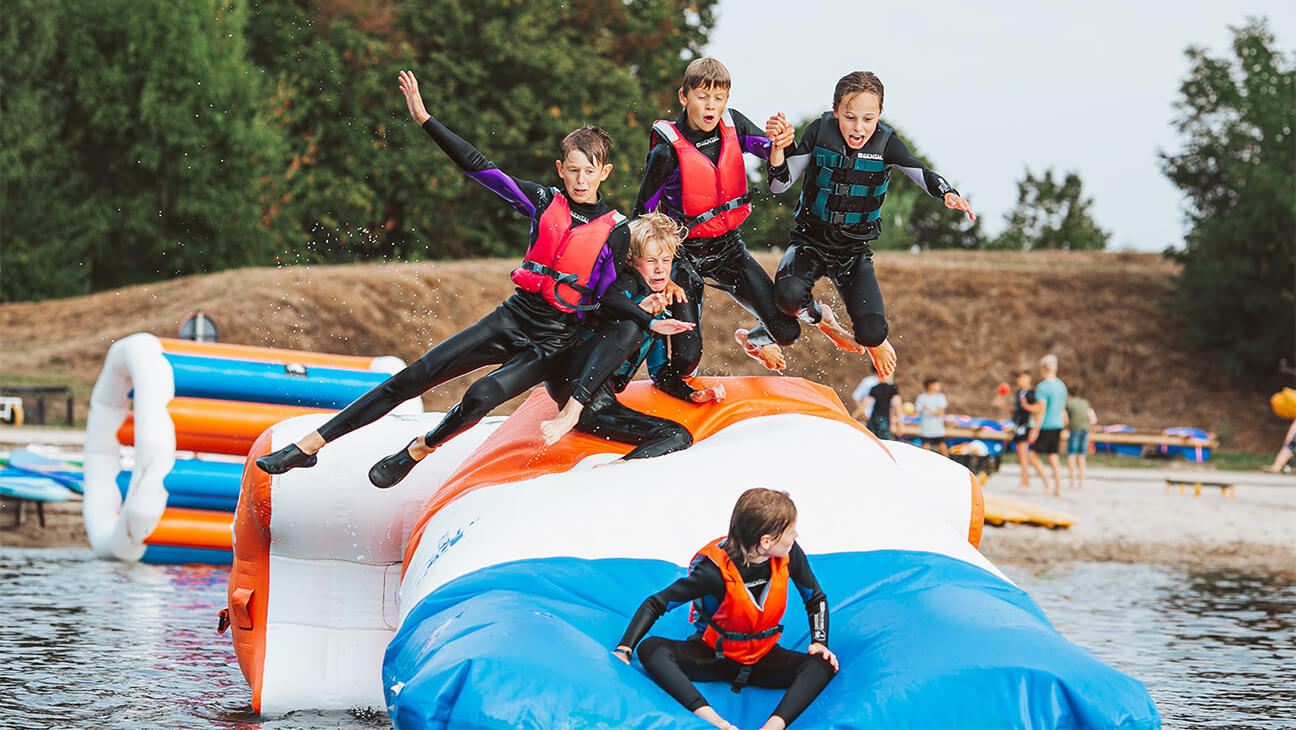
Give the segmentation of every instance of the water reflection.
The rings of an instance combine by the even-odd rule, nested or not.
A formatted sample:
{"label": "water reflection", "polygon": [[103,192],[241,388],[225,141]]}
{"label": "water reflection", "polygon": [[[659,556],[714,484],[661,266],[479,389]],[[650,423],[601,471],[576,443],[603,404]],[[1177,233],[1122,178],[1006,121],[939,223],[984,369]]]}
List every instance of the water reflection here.
{"label": "water reflection", "polygon": [[1287,577],[1216,570],[1192,571],[1153,565],[1105,563],[1063,563],[1036,572],[1021,566],[1003,566],[1006,572],[1042,606],[1057,629],[1069,639],[1088,648],[1106,662],[1144,681],[1158,706],[1166,727],[1221,728],[1290,728],[1296,712],[1296,582]]}
{"label": "water reflection", "polygon": [[[79,727],[390,728],[385,714],[300,712],[264,722],[250,710],[250,692],[238,669],[229,637],[215,633],[217,611],[225,604],[226,568],[132,566],[93,559],[89,551],[0,548],[0,612],[8,628],[0,634],[0,725],[17,728]],[[1059,631],[1112,665],[1144,681],[1156,701],[1168,728],[1290,728],[1290,717],[1296,716],[1296,581],[1282,577],[1226,571],[1189,571],[1159,566],[1107,563],[1063,563],[1040,570],[1008,564],[1004,570],[1040,604]]]}

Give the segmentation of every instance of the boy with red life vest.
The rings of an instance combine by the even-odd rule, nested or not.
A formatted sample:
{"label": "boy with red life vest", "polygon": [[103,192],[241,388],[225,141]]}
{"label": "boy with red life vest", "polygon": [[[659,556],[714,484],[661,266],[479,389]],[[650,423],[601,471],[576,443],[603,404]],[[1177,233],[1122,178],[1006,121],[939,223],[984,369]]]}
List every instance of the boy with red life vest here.
{"label": "boy with red life vest", "polygon": [[554,443],[573,428],[581,432],[637,446],[621,460],[653,457],[690,447],[693,438],[685,427],[673,421],[635,411],[617,401],[616,395],[624,389],[645,360],[656,388],[679,399],[698,404],[723,401],[723,385],[696,390],[680,377],[672,377],[664,366],[666,359],[664,337],[692,330],[694,325],[669,318],[671,297],[665,292],[680,242],[680,226],[663,213],[648,213],[630,222],[629,264],[602,299],[601,313],[619,320],[603,326],[601,333],[589,336],[545,386],[562,409],[558,416],[540,425],[546,445]]}
{"label": "boy with red life vest", "polygon": [[463,139],[452,133],[426,111],[413,73],[403,70],[398,81],[411,115],[465,174],[530,217],[532,240],[523,264],[511,275],[517,292],[486,317],[433,348],[418,360],[361,397],[305,438],[255,462],[265,472],[275,474],[316,464],[316,453],[324,444],[380,418],[399,404],[447,381],[491,364],[501,367],[473,383],[436,428],[373,466],[368,476],[375,486],[387,488],[402,480],[417,463],[440,444],[474,425],[489,411],[550,377],[560,355],[576,341],[582,312],[593,309],[617,275],[617,262],[625,259],[629,239],[624,217],[607,206],[597,192],[610,173],[610,138],[597,126],[576,130],[564,138],[556,170],[564,185],[563,190],[506,175]]}
{"label": "boy with red life vest", "polygon": [[[793,721],[823,690],[839,668],[836,656],[827,648],[828,604],[796,539],[796,508],[786,493],[757,487],[742,493],[733,510],[728,536],[709,543],[695,555],[687,575],[642,603],[613,653],[628,665],[636,644],[666,610],[691,602],[698,632],[684,642],[651,636],[638,647],[638,656],[649,676],[695,715],[721,728],[733,728],[703,698],[691,681],[731,681],[735,693],[745,685],[788,689],[763,729],[780,730]],[[789,579],[796,585],[808,613],[812,641],[806,654],[777,646]]]}
{"label": "boy with red life vest", "polygon": [[[777,139],[769,156],[770,191],[778,193],[788,190],[803,173],[805,177],[789,246],[776,275],[776,303],[782,312],[814,323],[842,350],[869,354],[881,379],[894,372],[897,355],[889,342],[882,297],[874,271],[870,243],[881,235],[881,209],[892,168],[898,169],[933,196],[976,220],[968,204],[946,180],[916,159],[889,126],[880,122],[884,86],[871,72],[853,72],[837,81],[832,110],[811,123],[800,143],[785,155],[792,127],[780,114],[770,118],[766,131]],[[813,301],[813,284],[827,275],[835,284],[852,321],[853,333],[841,327],[830,309]]]}
{"label": "boy with red life vest", "polygon": [[[660,209],[689,228],[672,277],[684,290],[686,299],[676,314],[682,321],[699,323],[705,283],[708,278],[761,320],[760,334],[749,337],[745,329],[737,337],[747,353],[770,369],[780,370],[786,365],[779,346],[793,342],[799,334],[799,323],[775,307],[773,281],[747,251],[737,229],[750,213],[750,196],[743,159],[744,152],[767,160],[771,144],[763,131],[738,111],[726,108],[731,82],[727,69],[716,59],[701,57],[688,65],[678,95],[684,109],[676,121],[658,121],[653,125],[652,146],[635,208],[636,215]],[[691,375],[700,362],[702,350],[701,331],[696,330],[672,338],[671,369],[682,378]]]}

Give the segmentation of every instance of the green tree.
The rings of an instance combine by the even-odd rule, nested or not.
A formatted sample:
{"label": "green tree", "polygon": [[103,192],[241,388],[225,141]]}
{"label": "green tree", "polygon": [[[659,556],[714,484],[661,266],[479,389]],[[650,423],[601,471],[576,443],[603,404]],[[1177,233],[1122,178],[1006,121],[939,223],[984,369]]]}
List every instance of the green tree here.
{"label": "green tree", "polygon": [[557,184],[553,164],[561,138],[575,127],[598,123],[614,137],[613,176],[603,189],[610,203],[625,209],[633,202],[652,120],[666,112],[688,57],[699,54],[713,20],[710,2],[454,0],[397,4],[380,0],[328,4],[301,0],[258,5],[249,29],[253,58],[268,72],[273,90],[273,122],[287,141],[280,173],[266,182],[276,202],[270,213],[290,221],[294,232],[275,243],[288,261],[386,257],[414,258],[517,254],[525,245],[524,222],[508,205],[463,176],[409,119],[395,86],[396,71],[404,67],[415,71],[429,111],[512,175]]}
{"label": "green tree", "polygon": [[1182,251],[1166,253],[1183,265],[1171,309],[1185,320],[1194,344],[1216,350],[1223,365],[1234,374],[1271,375],[1282,357],[1291,359],[1296,349],[1296,196],[1293,191],[1296,151],[1292,136],[1296,123],[1296,67],[1291,56],[1276,49],[1274,37],[1264,20],[1253,20],[1243,27],[1233,29],[1232,57],[1212,58],[1203,48],[1191,47],[1186,52],[1192,68],[1180,88],[1178,130],[1187,140],[1180,154],[1161,154],[1163,171],[1187,195],[1187,217],[1191,226]]}
{"label": "green tree", "polygon": [[1099,227],[1089,214],[1094,200],[1084,198],[1081,180],[1075,172],[1068,172],[1060,182],[1055,180],[1052,168],[1037,177],[1027,169],[1024,180],[1018,182],[1018,200],[1013,210],[1006,214],[1007,227],[989,246],[993,248],[1018,250],[1056,249],[1065,250],[1101,250],[1105,248],[1111,235]]}
{"label": "green tree", "polygon": [[68,15],[63,4],[34,0],[12,0],[0,16],[0,176],[0,302],[82,294],[90,290],[90,271],[83,264],[94,242],[105,233],[107,216],[95,214],[88,177],[76,164],[70,149],[62,143],[70,120],[69,80],[62,74],[60,35]]}

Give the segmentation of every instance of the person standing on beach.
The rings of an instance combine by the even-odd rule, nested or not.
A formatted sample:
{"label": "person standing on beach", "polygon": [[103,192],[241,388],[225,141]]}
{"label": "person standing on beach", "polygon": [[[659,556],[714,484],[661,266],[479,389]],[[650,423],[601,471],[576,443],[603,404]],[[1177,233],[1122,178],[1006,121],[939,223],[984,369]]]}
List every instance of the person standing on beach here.
{"label": "person standing on beach", "polygon": [[939,451],[942,455],[948,457],[949,453],[945,437],[945,428],[943,417],[947,408],[947,398],[941,391],[941,382],[936,378],[929,378],[924,383],[925,392],[916,397],[914,405],[919,417],[919,437],[923,448]]}
{"label": "person standing on beach", "polygon": [[1261,470],[1272,473],[1282,473],[1283,469],[1296,452],[1296,420],[1293,420],[1284,438],[1284,446],[1280,448],[1272,465],[1265,467]]}
{"label": "person standing on beach", "polygon": [[866,408],[867,399],[873,387],[882,382],[875,373],[870,373],[862,379],[852,394],[852,399],[856,404],[856,408],[852,415],[856,418],[862,418],[866,420],[871,417],[871,404]]}
{"label": "person standing on beach", "polygon": [[1067,459],[1068,479],[1071,489],[1082,489],[1084,485],[1084,477],[1086,466],[1090,431],[1097,423],[1096,414],[1088,401],[1080,397],[1080,387],[1072,387],[1068,393],[1064,413],[1064,420],[1069,431],[1067,446]]}
{"label": "person standing on beach", "polygon": [[894,376],[890,376],[872,387],[862,408],[868,411],[866,426],[880,439],[889,440],[895,438],[892,428],[901,423],[901,415],[902,401],[897,388],[894,384]]}
{"label": "person standing on beach", "polygon": [[1036,418],[1039,425],[1033,429],[1029,440],[1032,446],[1031,459],[1043,476],[1039,454],[1045,454],[1053,474],[1052,488],[1045,476],[1045,492],[1060,497],[1061,472],[1058,454],[1061,432],[1064,426],[1064,408],[1067,396],[1066,384],[1057,377],[1058,359],[1054,354],[1047,354],[1039,362],[1041,380],[1035,388],[1035,403],[1025,406]]}

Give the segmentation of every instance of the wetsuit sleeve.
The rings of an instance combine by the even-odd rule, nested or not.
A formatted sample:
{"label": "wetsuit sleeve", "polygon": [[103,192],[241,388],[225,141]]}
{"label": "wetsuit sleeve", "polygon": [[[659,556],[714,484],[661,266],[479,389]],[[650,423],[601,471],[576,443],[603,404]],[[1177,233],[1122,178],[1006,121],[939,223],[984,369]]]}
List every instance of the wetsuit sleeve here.
{"label": "wetsuit sleeve", "polygon": [[827,599],[817,582],[805,554],[798,544],[794,544],[789,556],[789,577],[796,586],[804,602],[809,622],[811,642],[827,645],[829,616]]}
{"label": "wetsuit sleeve", "polygon": [[637,217],[646,213],[656,211],[661,202],[664,189],[672,176],[678,174],[678,158],[670,143],[661,141],[654,146],[647,159],[645,173],[635,205],[633,217]]}
{"label": "wetsuit sleeve", "polygon": [[770,140],[766,137],[764,128],[758,126],[744,115],[736,110],[730,110],[738,140],[743,151],[764,160],[768,160],[771,147]]}
{"label": "wetsuit sleeve", "polygon": [[645,599],[630,622],[618,646],[627,646],[633,650],[660,617],[668,611],[701,597],[709,595],[722,601],[724,592],[724,581],[719,569],[708,559],[699,556],[690,567],[689,573],[663,590]]}
{"label": "wetsuit sleeve", "polygon": [[434,117],[430,117],[421,127],[464,174],[506,200],[516,211],[531,217],[547,195],[547,188],[536,183],[519,179],[506,174],[469,143],[449,130]]}
{"label": "wetsuit sleeve", "polygon": [[816,138],[818,127],[820,120],[815,120],[808,127],[801,140],[785,153],[785,160],[783,164],[778,166],[769,166],[768,173],[770,191],[775,194],[787,191],[806,170],[812,160],[812,145],[810,141]]}
{"label": "wetsuit sleeve", "polygon": [[885,164],[889,167],[899,168],[904,174],[916,184],[921,186],[933,197],[940,199],[947,193],[959,194],[944,178],[935,172],[924,167],[922,163],[914,157],[902,140],[897,135],[892,134],[883,155]]}
{"label": "wetsuit sleeve", "polygon": [[607,319],[615,321],[631,320],[637,323],[644,331],[648,330],[653,320],[653,316],[639,307],[632,298],[640,286],[641,279],[637,273],[628,269],[621,272],[600,300],[600,309]]}
{"label": "wetsuit sleeve", "polygon": [[588,298],[603,305],[608,301],[617,302],[609,294],[615,289],[626,269],[624,265],[629,248],[629,227],[625,224],[614,227],[608,237],[607,241],[594,265],[588,284],[594,293]]}

